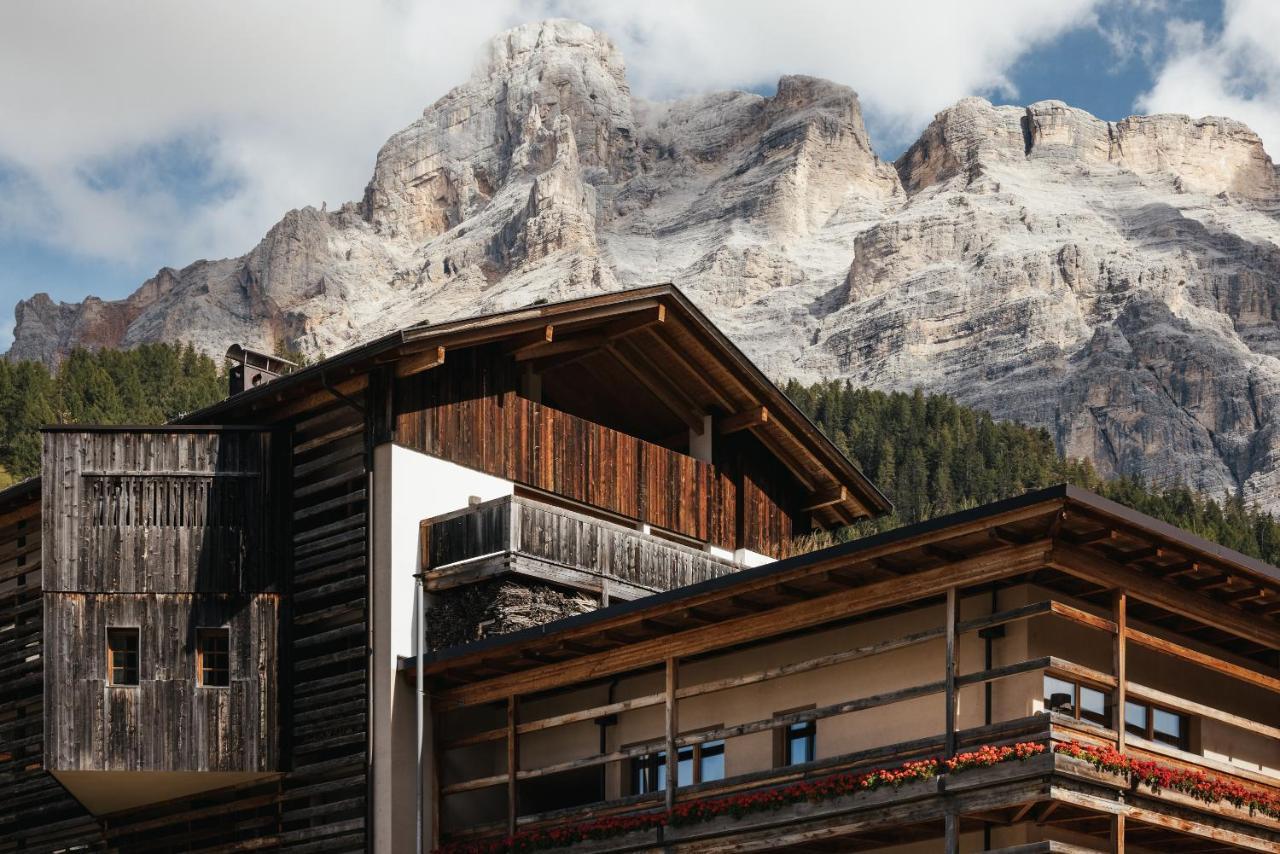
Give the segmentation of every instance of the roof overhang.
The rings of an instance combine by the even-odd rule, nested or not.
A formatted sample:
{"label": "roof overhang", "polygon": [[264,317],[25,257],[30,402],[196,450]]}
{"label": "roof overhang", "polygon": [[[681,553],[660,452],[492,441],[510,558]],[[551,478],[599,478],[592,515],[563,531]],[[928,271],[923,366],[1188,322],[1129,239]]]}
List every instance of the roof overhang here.
{"label": "roof overhang", "polygon": [[370,372],[387,365],[400,377],[440,364],[451,350],[504,341],[516,358],[545,367],[558,367],[588,351],[603,351],[689,423],[691,429],[701,429],[700,415],[714,408],[722,431],[748,430],[791,471],[808,494],[804,506],[818,525],[831,528],[890,511],[891,503],[769,379],[674,285],[663,284],[436,324],[408,327],[184,417],[181,421],[190,424],[242,419],[267,420],[288,417],[324,399],[345,398],[349,401],[367,385]]}
{"label": "roof overhang", "polygon": [[[1098,591],[1121,580],[1135,598],[1213,631],[1212,640],[1243,651],[1280,647],[1280,570],[1076,487],[1060,485],[991,504],[518,632],[432,652],[425,657],[424,673],[446,693],[467,690],[470,683],[520,678],[543,684],[539,676],[571,664],[576,659],[626,647],[630,664],[639,665],[647,648],[655,652],[657,662],[673,640],[703,632],[709,650],[733,645],[733,636],[725,630],[737,624],[776,625],[778,634],[831,623],[874,604],[864,591],[884,588],[887,601],[918,602],[942,595],[948,587],[1031,573],[1068,576],[1084,590]],[[401,669],[412,670],[416,662],[405,658]]]}

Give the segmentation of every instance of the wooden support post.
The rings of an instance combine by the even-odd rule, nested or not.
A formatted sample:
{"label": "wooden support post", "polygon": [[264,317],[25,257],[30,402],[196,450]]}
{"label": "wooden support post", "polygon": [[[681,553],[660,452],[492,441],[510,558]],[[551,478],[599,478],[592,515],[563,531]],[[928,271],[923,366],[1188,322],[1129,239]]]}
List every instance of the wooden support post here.
{"label": "wooden support post", "polygon": [[1117,681],[1115,700],[1115,718],[1113,722],[1117,735],[1117,750],[1124,751],[1126,743],[1125,711],[1127,688],[1127,598],[1124,590],[1120,589],[1114,592],[1113,605],[1113,618],[1116,625],[1116,632],[1113,637],[1113,673]]}
{"label": "wooden support post", "polygon": [[507,748],[508,778],[507,782],[508,804],[508,834],[513,835],[516,830],[516,821],[518,814],[517,774],[519,761],[518,756],[518,735],[516,729],[516,715],[517,701],[515,695],[510,695],[508,699],[507,710]]}
{"label": "wooden support post", "polygon": [[1125,815],[1121,813],[1111,815],[1110,840],[1110,849],[1111,854],[1124,854],[1125,848]]}
{"label": "wooden support post", "polygon": [[949,811],[945,814],[944,823],[945,841],[944,850],[944,854],[959,854],[959,830],[958,817],[954,811]]}
{"label": "wooden support post", "polygon": [[666,661],[665,682],[665,729],[667,778],[665,792],[665,804],[667,811],[674,807],[675,792],[678,776],[678,761],[676,745],[676,735],[678,726],[676,705],[677,667],[676,659],[668,657]]}
{"label": "wooden support post", "polygon": [[946,598],[946,624],[945,701],[945,750],[947,757],[955,756],[957,745],[956,735],[957,665],[957,644],[958,598],[957,590],[954,586],[947,589]]}

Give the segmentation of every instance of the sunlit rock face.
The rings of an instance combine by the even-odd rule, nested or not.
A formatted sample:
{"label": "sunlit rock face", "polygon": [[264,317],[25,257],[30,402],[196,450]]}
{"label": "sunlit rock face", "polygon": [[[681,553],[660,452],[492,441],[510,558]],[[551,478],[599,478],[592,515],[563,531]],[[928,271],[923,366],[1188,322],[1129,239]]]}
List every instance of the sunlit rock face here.
{"label": "sunlit rock face", "polygon": [[1275,416],[1280,377],[1280,180],[1257,135],[1232,119],[1153,116],[1106,122],[1054,100],[1017,108],[969,98],[942,112],[894,165],[874,155],[853,89],[808,77],[783,77],[773,97],[731,91],[658,104],[631,95],[622,58],[606,36],[574,22],[552,21],[518,28],[494,38],[475,74],[384,145],[363,198],[334,211],[292,210],[245,256],[161,271],[126,300],[57,304],[40,295],[19,304],[12,356],[55,361],[74,346],[125,346],[154,340],[187,341],[216,356],[232,341],[328,354],[401,326],[659,281],[674,281],[776,379],[838,377],[889,390],[922,387],[1049,429],[1067,453],[1091,457],[1102,471],[1184,480],[1215,495],[1232,492],[1280,510],[1280,446]]}

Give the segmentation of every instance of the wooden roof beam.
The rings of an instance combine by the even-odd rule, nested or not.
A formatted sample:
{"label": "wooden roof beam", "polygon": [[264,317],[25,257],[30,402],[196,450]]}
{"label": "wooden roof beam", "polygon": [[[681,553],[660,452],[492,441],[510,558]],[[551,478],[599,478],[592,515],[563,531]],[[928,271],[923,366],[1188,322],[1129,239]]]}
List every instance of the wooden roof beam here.
{"label": "wooden roof beam", "polygon": [[719,420],[717,427],[719,433],[726,435],[763,425],[769,422],[769,410],[763,406],[757,406],[742,412],[731,415]]}
{"label": "wooden roof beam", "polygon": [[510,353],[518,363],[571,354],[582,355],[602,348],[608,343],[608,339],[599,334],[586,334],[553,341],[534,342],[515,349]]}
{"label": "wooden roof beam", "polygon": [[613,343],[608,343],[604,349],[608,352],[630,373],[676,416],[698,435],[703,432],[705,412],[675,387],[660,380],[661,372],[657,371],[641,354],[635,353],[629,356],[625,354]]}
{"label": "wooden roof beam", "polygon": [[656,330],[651,328],[648,332],[649,336],[669,357],[683,365],[689,374],[696,379],[716,402],[721,407],[728,411],[733,409],[734,405],[715,383],[710,382],[706,377],[705,370],[694,363],[687,353],[668,342],[664,336],[656,334]]}
{"label": "wooden roof beam", "polygon": [[812,511],[844,503],[849,497],[847,488],[842,483],[812,492],[800,507],[801,511]]}
{"label": "wooden roof beam", "polygon": [[518,361],[522,359],[522,354],[539,347],[553,342],[555,338],[555,327],[550,323],[539,329],[513,338],[505,348],[505,352],[514,356]]}
{"label": "wooden roof beam", "polygon": [[396,378],[405,378],[443,365],[445,360],[445,347],[437,346],[397,362],[395,372]]}

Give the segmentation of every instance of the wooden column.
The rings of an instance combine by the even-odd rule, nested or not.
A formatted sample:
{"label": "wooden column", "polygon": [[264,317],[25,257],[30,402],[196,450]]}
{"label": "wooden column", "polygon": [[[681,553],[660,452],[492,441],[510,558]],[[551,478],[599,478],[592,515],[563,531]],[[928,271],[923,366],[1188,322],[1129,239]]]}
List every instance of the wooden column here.
{"label": "wooden column", "polygon": [[946,594],[946,634],[945,691],[945,752],[948,757],[954,756],[957,748],[956,730],[957,670],[957,650],[958,596],[956,587],[949,587]]}
{"label": "wooden column", "polygon": [[673,807],[678,776],[678,762],[676,746],[676,735],[678,723],[676,705],[677,667],[676,659],[667,657],[665,675],[665,726],[667,783],[665,791],[665,804],[668,811]]}
{"label": "wooden column", "polygon": [[517,701],[515,696],[508,696],[507,712],[507,752],[508,774],[507,788],[508,792],[508,835],[515,834],[518,811],[517,772],[519,763],[516,724],[516,715]]}
{"label": "wooden column", "polygon": [[1112,854],[1124,854],[1125,848],[1125,814],[1116,814],[1111,817],[1110,840],[1110,847],[1109,849]]}
{"label": "wooden column", "polygon": [[1118,681],[1115,698],[1115,710],[1113,723],[1117,733],[1117,750],[1124,751],[1126,743],[1125,710],[1126,701],[1127,659],[1127,598],[1123,588],[1115,591],[1113,599],[1113,616],[1117,631],[1113,637],[1113,673]]}
{"label": "wooden column", "polygon": [[944,845],[944,854],[959,854],[959,835],[958,816],[953,812],[949,811],[945,814],[944,823],[945,840]]}

